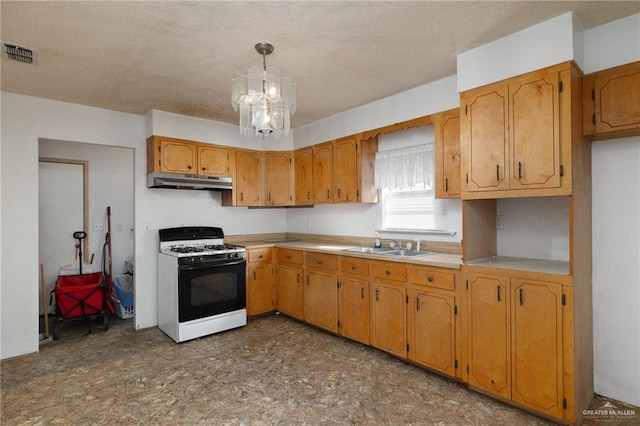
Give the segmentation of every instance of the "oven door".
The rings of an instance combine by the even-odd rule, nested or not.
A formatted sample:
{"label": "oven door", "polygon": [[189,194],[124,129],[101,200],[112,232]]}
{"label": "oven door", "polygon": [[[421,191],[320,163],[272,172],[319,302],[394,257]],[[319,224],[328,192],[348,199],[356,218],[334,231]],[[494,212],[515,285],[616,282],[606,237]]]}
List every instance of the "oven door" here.
{"label": "oven door", "polygon": [[192,320],[204,318],[223,313],[239,310],[246,307],[246,260],[234,262],[226,262],[221,264],[204,262],[199,264],[179,266],[178,283],[178,302],[179,312],[178,319],[180,323]]}

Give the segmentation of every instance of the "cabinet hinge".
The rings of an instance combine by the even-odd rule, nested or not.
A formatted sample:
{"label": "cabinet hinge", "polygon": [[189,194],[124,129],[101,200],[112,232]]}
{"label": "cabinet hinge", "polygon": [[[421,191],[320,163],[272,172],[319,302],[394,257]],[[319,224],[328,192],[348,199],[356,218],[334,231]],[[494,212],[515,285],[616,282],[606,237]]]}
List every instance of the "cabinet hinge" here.
{"label": "cabinet hinge", "polygon": [[291,165],[292,162],[292,159],[290,157],[289,161]]}
{"label": "cabinet hinge", "polygon": [[357,152],[358,148],[358,143],[356,143],[355,145],[355,149]]}
{"label": "cabinet hinge", "polygon": [[470,369],[468,364],[467,363],[466,370],[467,374],[470,374]]}
{"label": "cabinet hinge", "polygon": [[339,320],[337,323],[337,327],[340,328],[341,328],[341,323]]}
{"label": "cabinet hinge", "polygon": [[469,284],[467,279],[466,281],[466,288],[468,291],[469,288]]}
{"label": "cabinet hinge", "polygon": [[161,146],[158,146],[158,151],[160,154],[161,150]]}
{"label": "cabinet hinge", "polygon": [[466,175],[466,183],[470,183],[469,182],[468,172]]}
{"label": "cabinet hinge", "polygon": [[567,408],[567,399],[565,398],[563,398],[562,405],[564,410],[568,409]]}
{"label": "cabinet hinge", "polygon": [[468,105],[465,105],[465,115],[468,115]]}
{"label": "cabinet hinge", "polygon": [[562,93],[563,89],[563,82],[561,81],[559,81],[558,88],[560,93]]}
{"label": "cabinet hinge", "polygon": [[408,305],[409,301],[409,297],[410,296],[406,295],[406,302]]}
{"label": "cabinet hinge", "polygon": [[562,305],[565,306],[566,306],[566,295],[564,294],[562,294]]}
{"label": "cabinet hinge", "polygon": [[454,362],[454,368],[457,369],[458,369],[458,362],[457,358]]}
{"label": "cabinet hinge", "polygon": [[409,352],[409,348],[410,348],[408,343],[407,342],[406,347],[407,352]]}
{"label": "cabinet hinge", "polygon": [[595,112],[592,116],[592,124],[595,125],[596,123],[596,116]]}
{"label": "cabinet hinge", "polygon": [[458,314],[458,310],[457,305],[454,305],[454,315],[457,315]]}
{"label": "cabinet hinge", "polygon": [[359,191],[360,190],[356,190],[356,196],[359,197],[360,196]]}
{"label": "cabinet hinge", "polygon": [[595,101],[595,90],[592,90],[591,93],[591,97],[592,101]]}
{"label": "cabinet hinge", "polygon": [[563,177],[564,175],[564,166],[562,165],[560,165],[560,177]]}
{"label": "cabinet hinge", "polygon": [[340,288],[341,284],[340,281],[337,281],[337,288]]}

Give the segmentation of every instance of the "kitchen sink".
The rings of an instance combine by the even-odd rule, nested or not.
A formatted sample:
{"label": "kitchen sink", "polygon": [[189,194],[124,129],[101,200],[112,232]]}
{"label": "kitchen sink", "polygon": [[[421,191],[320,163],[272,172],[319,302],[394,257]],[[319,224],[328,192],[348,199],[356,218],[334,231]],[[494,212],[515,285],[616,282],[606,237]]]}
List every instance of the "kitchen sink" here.
{"label": "kitchen sink", "polygon": [[432,254],[435,252],[421,251],[410,250],[402,249],[396,249],[394,250],[389,250],[379,253],[379,254],[387,256],[399,256],[406,257],[426,255]]}
{"label": "kitchen sink", "polygon": [[389,248],[375,247],[356,247],[352,248],[344,249],[341,251],[358,253],[377,254],[381,254],[390,250]]}

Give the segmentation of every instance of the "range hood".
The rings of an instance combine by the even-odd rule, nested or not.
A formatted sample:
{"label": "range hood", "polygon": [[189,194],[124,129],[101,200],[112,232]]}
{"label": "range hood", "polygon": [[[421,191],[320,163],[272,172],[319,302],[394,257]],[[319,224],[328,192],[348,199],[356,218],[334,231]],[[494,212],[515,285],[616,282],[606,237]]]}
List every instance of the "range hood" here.
{"label": "range hood", "polygon": [[232,178],[223,176],[211,176],[187,174],[159,172],[155,172],[147,174],[147,187],[152,188],[194,189],[201,190],[232,190]]}

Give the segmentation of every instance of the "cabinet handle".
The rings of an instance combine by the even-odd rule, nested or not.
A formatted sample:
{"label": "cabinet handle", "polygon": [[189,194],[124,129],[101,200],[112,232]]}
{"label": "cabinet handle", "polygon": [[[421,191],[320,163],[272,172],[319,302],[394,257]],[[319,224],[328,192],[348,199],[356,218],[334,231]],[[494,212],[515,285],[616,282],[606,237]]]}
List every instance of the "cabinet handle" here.
{"label": "cabinet handle", "polygon": [[256,273],[257,272],[253,271],[253,280],[256,280]]}
{"label": "cabinet handle", "polygon": [[330,197],[330,190],[327,190],[327,199],[331,198]]}
{"label": "cabinet handle", "polygon": [[310,285],[310,277],[311,276],[307,275],[307,279],[306,282],[307,280],[307,285]]}
{"label": "cabinet handle", "polygon": [[189,164],[187,167],[188,170],[191,170],[192,168],[191,164],[190,166]]}
{"label": "cabinet handle", "polygon": [[206,167],[202,167],[202,171],[206,171],[207,170]]}
{"label": "cabinet handle", "polygon": [[501,180],[500,179],[500,167],[498,163],[496,166],[496,171],[497,181]]}
{"label": "cabinet handle", "polygon": [[522,179],[522,164],[519,160],[518,165],[518,178],[521,179]]}
{"label": "cabinet handle", "polygon": [[376,301],[380,300],[379,299],[379,289],[376,289]]}
{"label": "cabinet handle", "polygon": [[364,287],[362,287],[361,290],[361,298],[363,299],[365,298],[364,291]]}
{"label": "cabinet handle", "polygon": [[271,194],[269,191],[268,196],[268,201],[271,201]]}
{"label": "cabinet handle", "polygon": [[445,191],[448,191],[448,178],[445,178]]}
{"label": "cabinet handle", "polygon": [[500,302],[501,300],[501,294],[500,287],[498,284],[497,289],[497,301]]}
{"label": "cabinet handle", "polygon": [[341,197],[341,190],[339,187],[337,191],[338,199],[342,198]]}
{"label": "cabinet handle", "polygon": [[433,281],[433,277],[432,276],[428,276],[427,280],[428,282],[432,282]]}
{"label": "cabinet handle", "polygon": [[307,191],[307,199],[310,200],[310,191]]}
{"label": "cabinet handle", "polygon": [[321,259],[317,259],[317,264],[320,265],[322,264],[322,260]]}
{"label": "cabinet handle", "polygon": [[392,274],[391,273],[391,271],[389,270],[385,270],[385,274],[388,275]]}
{"label": "cabinet handle", "polygon": [[419,311],[420,307],[419,297],[417,297],[415,298],[416,302],[416,311]]}
{"label": "cabinet handle", "polygon": [[262,259],[263,257],[263,255],[259,255],[259,259]]}
{"label": "cabinet handle", "polygon": [[523,289],[519,289],[519,301],[521,307],[523,304]]}
{"label": "cabinet handle", "polygon": [[289,260],[291,259],[291,255],[287,255],[286,257],[288,261]]}
{"label": "cabinet handle", "polygon": [[354,270],[356,269],[356,265],[351,265],[351,269]]}
{"label": "cabinet handle", "polygon": [[298,272],[297,275],[296,283],[300,283],[300,275]]}

